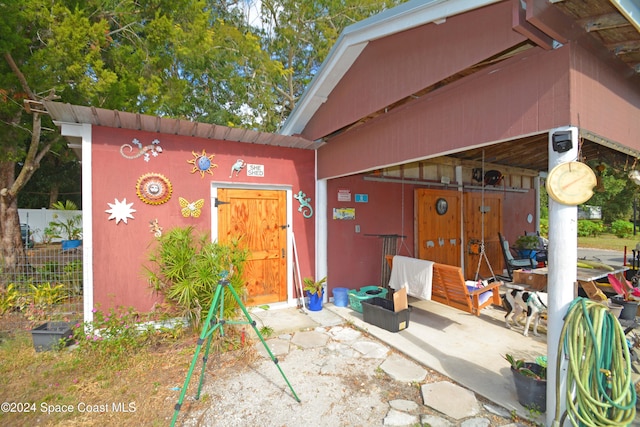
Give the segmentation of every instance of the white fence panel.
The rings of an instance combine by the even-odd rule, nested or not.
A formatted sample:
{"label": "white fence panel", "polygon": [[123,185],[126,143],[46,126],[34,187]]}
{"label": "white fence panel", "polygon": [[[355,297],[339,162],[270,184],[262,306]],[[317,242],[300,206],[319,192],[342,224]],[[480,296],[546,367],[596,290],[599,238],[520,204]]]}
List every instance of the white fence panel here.
{"label": "white fence panel", "polygon": [[[32,233],[32,238],[35,243],[41,243],[43,240],[44,232],[45,228],[49,227],[49,223],[54,220],[54,215],[58,215],[60,217],[70,217],[78,214],[82,214],[82,210],[58,210],[41,208],[43,209],[19,209],[20,224],[28,224]],[[53,239],[52,242],[58,242],[62,239]]]}

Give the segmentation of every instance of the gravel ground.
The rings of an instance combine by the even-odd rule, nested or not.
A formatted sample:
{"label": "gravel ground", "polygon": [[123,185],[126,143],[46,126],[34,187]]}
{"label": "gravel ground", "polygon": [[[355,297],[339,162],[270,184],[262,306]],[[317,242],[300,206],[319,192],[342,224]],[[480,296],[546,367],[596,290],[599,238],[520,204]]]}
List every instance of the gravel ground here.
{"label": "gravel ground", "polygon": [[[199,366],[192,377],[178,425],[234,427],[245,426],[375,426],[390,425],[385,420],[391,409],[392,402],[401,399],[416,403],[415,409],[406,411],[412,415],[432,415],[443,421],[442,426],[460,426],[465,420],[450,419],[423,404],[420,389],[421,384],[439,381],[450,381],[446,377],[425,368],[427,375],[420,383],[405,383],[394,380],[379,367],[388,356],[404,357],[387,348],[387,354],[368,357],[360,353],[348,344],[330,339],[325,346],[305,349],[292,344],[288,353],[278,357],[279,365],[301,402],[297,402],[281,373],[271,359],[260,356],[220,360],[212,358],[209,362],[200,400],[192,401],[199,379]],[[499,417],[480,402],[480,411],[470,419],[486,418],[486,423],[472,426],[534,425],[523,422],[516,425],[505,410]],[[225,366],[216,370],[215,364]],[[256,347],[263,346],[259,341]],[[369,340],[365,335],[362,339]]]}

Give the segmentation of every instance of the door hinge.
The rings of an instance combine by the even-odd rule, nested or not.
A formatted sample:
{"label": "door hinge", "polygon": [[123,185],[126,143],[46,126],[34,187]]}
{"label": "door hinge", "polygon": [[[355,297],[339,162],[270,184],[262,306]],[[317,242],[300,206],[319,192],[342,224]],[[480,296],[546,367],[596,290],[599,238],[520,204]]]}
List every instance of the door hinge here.
{"label": "door hinge", "polygon": [[215,198],[214,207],[216,207],[216,208],[221,205],[226,204],[230,204],[230,202],[225,201],[221,201],[217,198]]}
{"label": "door hinge", "polygon": [[285,229],[289,227],[289,225],[287,224],[283,225],[278,226],[282,229]]}

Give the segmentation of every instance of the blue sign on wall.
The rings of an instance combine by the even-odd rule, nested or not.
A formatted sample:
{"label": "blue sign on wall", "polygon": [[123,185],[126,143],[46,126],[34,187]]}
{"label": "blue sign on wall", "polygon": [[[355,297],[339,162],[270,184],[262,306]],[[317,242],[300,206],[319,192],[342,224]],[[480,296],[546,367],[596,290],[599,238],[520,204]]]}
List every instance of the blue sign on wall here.
{"label": "blue sign on wall", "polygon": [[355,194],[355,202],[360,203],[368,203],[368,194]]}

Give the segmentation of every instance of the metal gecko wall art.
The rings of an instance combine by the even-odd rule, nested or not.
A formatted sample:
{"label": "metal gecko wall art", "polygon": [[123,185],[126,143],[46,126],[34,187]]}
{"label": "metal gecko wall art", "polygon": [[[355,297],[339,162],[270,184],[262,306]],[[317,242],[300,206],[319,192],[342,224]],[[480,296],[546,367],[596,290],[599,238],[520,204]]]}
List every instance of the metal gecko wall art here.
{"label": "metal gecko wall art", "polygon": [[313,209],[309,203],[312,199],[305,196],[307,195],[302,191],[299,191],[299,193],[293,196],[293,197],[299,201],[300,205],[298,211],[302,213],[305,218],[311,218],[313,214]]}
{"label": "metal gecko wall art", "polygon": [[233,164],[231,168],[231,172],[229,178],[232,178],[235,171],[236,177],[237,177],[241,171],[246,165],[245,161],[241,159],[237,159],[237,161]]}
{"label": "metal gecko wall art", "polygon": [[162,236],[163,227],[160,226],[158,222],[157,218],[154,219],[149,222],[150,230],[154,235],[154,236],[158,238]]}
{"label": "metal gecko wall art", "polygon": [[[143,147],[141,142],[136,138],[132,139],[132,144],[139,148],[136,153],[132,154],[134,151],[134,147],[129,144],[123,144],[120,148],[120,152],[123,157],[127,159],[136,159],[142,156],[145,162],[149,162],[151,156],[156,157],[162,152],[162,148],[158,139],[154,139],[151,144]],[[128,149],[129,153],[125,153],[125,149]]]}

